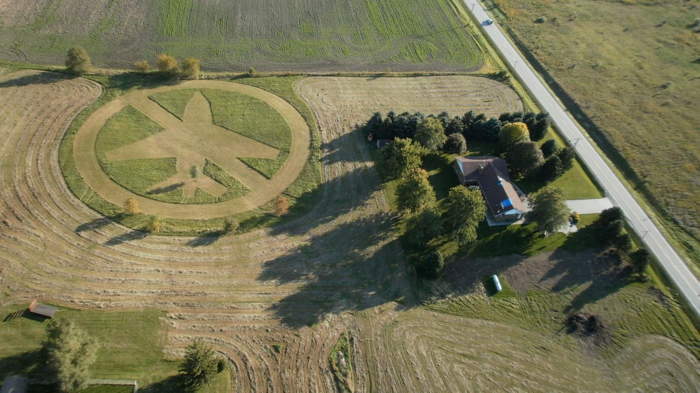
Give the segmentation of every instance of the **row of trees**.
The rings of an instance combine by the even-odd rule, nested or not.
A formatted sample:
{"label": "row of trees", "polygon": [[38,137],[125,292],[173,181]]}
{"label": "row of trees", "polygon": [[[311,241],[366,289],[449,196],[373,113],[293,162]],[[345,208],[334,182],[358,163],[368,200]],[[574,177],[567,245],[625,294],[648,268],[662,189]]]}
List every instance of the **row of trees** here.
{"label": "row of trees", "polygon": [[[177,59],[172,56],[165,54],[159,54],[156,59],[156,68],[159,74],[170,78],[195,79],[199,79],[201,71],[201,63],[199,59],[193,58],[185,58],[180,65]],[[68,50],[65,63],[67,72],[76,75],[82,75],[90,71],[92,64],[90,56],[84,48],[79,47],[75,47]],[[151,70],[150,64],[145,59],[134,63],[134,67],[138,72],[145,73]]]}
{"label": "row of trees", "polygon": [[[98,342],[68,319],[53,319],[46,326],[46,337],[43,343],[42,349],[47,359],[47,367],[57,381],[60,392],[67,393],[79,392],[87,387],[90,374],[90,369],[97,359]],[[180,366],[184,390],[188,392],[195,392],[210,381],[215,374],[223,371],[226,367],[225,361],[217,356],[212,347],[197,339],[187,347],[185,356]]]}
{"label": "row of trees", "polygon": [[[436,116],[431,115],[427,116],[419,112],[411,113],[405,112],[398,115],[394,112],[389,112],[384,118],[381,113],[376,113],[369,119],[364,127],[365,131],[373,135],[378,139],[414,138],[419,129],[419,125],[427,119],[436,119],[440,124],[445,135],[459,134],[469,140],[497,143],[503,125],[520,122],[526,124],[531,133],[530,137],[534,141],[538,141],[544,138],[551,123],[549,115],[545,113],[522,112],[504,113],[498,118],[488,118],[483,114],[475,114],[472,110],[461,116],[450,118],[446,111]],[[435,129],[435,122],[430,126]]]}
{"label": "row of trees", "polygon": [[615,207],[604,210],[593,225],[591,229],[603,246],[611,247],[617,254],[619,262],[627,262],[631,268],[631,273],[641,280],[647,280],[645,272],[647,267],[650,263],[652,258],[649,252],[644,247],[634,250],[634,244],[632,238],[625,228],[625,223],[623,214],[620,208]]}

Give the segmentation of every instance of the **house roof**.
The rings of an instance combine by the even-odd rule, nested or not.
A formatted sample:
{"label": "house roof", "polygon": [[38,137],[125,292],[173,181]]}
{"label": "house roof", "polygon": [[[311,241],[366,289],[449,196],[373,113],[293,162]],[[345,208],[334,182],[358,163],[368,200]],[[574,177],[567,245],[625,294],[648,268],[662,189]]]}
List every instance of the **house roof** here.
{"label": "house roof", "polygon": [[503,159],[496,157],[457,157],[457,166],[462,173],[465,182],[471,183],[472,182],[478,183],[488,207],[493,215],[507,214],[510,211],[516,210],[523,213],[526,209],[509,177],[506,163]]}
{"label": "house roof", "polygon": [[28,308],[30,312],[50,318],[54,317],[52,316],[59,310],[55,307],[39,303],[34,299]]}

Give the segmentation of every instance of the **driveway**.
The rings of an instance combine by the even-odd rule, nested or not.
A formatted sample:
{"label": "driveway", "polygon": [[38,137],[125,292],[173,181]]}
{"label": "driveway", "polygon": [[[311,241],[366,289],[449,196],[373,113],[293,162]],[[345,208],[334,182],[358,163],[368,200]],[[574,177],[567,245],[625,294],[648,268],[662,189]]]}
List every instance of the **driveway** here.
{"label": "driveway", "polygon": [[596,214],[613,207],[613,203],[607,198],[600,198],[598,199],[572,200],[567,200],[566,204],[569,208],[571,210],[580,214]]}

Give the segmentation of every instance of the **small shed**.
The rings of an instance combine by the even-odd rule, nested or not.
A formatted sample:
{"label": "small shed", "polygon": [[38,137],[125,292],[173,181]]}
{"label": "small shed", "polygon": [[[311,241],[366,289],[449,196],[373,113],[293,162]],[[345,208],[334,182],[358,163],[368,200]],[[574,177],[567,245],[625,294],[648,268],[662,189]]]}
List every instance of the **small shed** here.
{"label": "small shed", "polygon": [[24,377],[18,375],[14,375],[6,378],[3,383],[0,389],[0,393],[26,393],[27,389],[27,379]]}
{"label": "small shed", "polygon": [[43,316],[51,319],[58,310],[56,307],[51,306],[39,303],[34,299],[31,303],[28,308],[29,311],[35,314]]}

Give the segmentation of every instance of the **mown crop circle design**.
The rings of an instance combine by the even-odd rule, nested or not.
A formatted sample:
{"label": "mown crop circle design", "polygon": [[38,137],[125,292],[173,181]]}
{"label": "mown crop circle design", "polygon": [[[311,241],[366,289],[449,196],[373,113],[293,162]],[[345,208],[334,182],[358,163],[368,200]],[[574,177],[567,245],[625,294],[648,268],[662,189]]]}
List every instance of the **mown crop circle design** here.
{"label": "mown crop circle design", "polygon": [[126,94],[96,110],[79,129],[74,139],[73,152],[78,171],[90,188],[107,201],[121,207],[128,198],[136,199],[143,213],[182,219],[207,219],[231,215],[261,206],[283,192],[301,172],[309,154],[309,129],[301,115],[283,99],[258,88],[229,82],[193,81],[172,86],[140,90]]}

